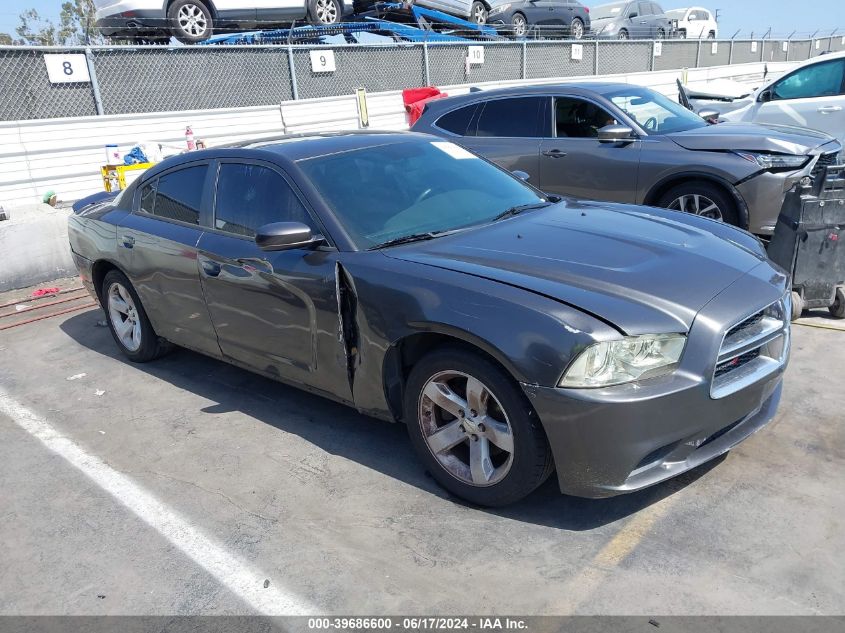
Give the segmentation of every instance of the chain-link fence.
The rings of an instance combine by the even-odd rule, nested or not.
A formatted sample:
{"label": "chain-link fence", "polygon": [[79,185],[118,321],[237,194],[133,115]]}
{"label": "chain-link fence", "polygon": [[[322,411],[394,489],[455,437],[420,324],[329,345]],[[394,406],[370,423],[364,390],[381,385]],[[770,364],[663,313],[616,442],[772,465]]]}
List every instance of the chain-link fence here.
{"label": "chain-link fence", "polygon": [[0,47],[0,121],[269,105],[288,100],[347,95],[362,86],[372,93],[428,85],[441,86],[669,70],[758,62],[802,61],[825,53],[845,50],[845,36],[802,40],[647,40],[515,41],[402,43],[393,45],[354,44],[310,46],[293,44],[220,46],[122,46],[73,49]]}

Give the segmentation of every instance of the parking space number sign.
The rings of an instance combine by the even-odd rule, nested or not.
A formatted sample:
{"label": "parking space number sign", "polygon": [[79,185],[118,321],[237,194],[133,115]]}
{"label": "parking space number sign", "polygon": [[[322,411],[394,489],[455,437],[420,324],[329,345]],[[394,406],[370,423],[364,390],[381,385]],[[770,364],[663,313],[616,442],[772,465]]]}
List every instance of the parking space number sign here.
{"label": "parking space number sign", "polygon": [[468,46],[468,64],[484,64],[484,46]]}
{"label": "parking space number sign", "polygon": [[335,59],[333,50],[310,50],[310,56],[312,71],[316,73],[323,72],[333,72],[336,70]]}
{"label": "parking space number sign", "polygon": [[577,44],[573,44],[571,47],[571,60],[583,60],[583,45]]}
{"label": "parking space number sign", "polygon": [[45,54],[44,59],[48,74],[49,81],[54,84],[63,83],[85,83],[90,82],[90,78],[86,58],[84,54]]}

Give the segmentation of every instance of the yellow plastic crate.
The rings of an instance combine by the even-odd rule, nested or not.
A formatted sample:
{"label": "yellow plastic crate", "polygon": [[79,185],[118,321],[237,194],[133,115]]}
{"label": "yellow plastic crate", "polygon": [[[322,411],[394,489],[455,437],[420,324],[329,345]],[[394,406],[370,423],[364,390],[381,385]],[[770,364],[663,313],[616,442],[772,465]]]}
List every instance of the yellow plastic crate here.
{"label": "yellow plastic crate", "polygon": [[153,166],[155,163],[139,163],[131,165],[105,165],[101,167],[101,174],[105,191],[112,192],[123,190],[131,181],[127,183],[127,173],[136,172],[140,172],[134,176],[139,176],[141,172]]}

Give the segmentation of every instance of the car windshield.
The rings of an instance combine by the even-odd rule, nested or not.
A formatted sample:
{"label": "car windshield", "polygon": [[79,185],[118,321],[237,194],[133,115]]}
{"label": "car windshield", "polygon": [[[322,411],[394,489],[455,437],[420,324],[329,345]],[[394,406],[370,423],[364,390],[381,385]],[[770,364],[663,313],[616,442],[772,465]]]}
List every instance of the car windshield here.
{"label": "car windshield", "polygon": [[616,3],[603,5],[596,7],[591,10],[590,16],[593,20],[619,17],[628,3],[626,1],[621,3]]}
{"label": "car windshield", "polygon": [[701,117],[666,97],[654,91],[644,88],[633,86],[604,95],[618,107],[624,111],[650,135],[661,135],[704,127],[708,125]]}
{"label": "car windshield", "polygon": [[408,236],[449,231],[490,222],[509,209],[545,202],[540,194],[514,177],[457,145],[444,141],[410,140],[301,160],[298,164],[347,230],[358,248],[366,249]]}

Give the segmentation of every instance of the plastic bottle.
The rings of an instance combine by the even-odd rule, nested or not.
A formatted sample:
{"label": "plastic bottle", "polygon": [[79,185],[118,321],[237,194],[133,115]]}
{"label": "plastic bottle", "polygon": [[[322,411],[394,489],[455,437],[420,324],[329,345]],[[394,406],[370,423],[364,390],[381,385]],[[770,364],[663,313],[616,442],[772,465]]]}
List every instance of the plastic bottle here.
{"label": "plastic bottle", "polygon": [[192,151],[196,149],[196,144],[194,140],[194,136],[191,126],[187,126],[185,134],[187,147],[188,151]]}

